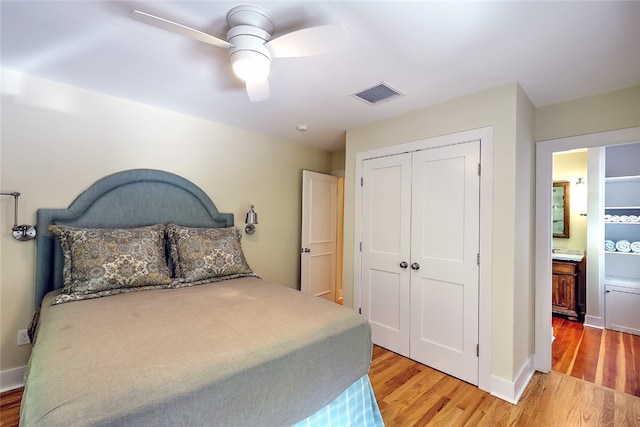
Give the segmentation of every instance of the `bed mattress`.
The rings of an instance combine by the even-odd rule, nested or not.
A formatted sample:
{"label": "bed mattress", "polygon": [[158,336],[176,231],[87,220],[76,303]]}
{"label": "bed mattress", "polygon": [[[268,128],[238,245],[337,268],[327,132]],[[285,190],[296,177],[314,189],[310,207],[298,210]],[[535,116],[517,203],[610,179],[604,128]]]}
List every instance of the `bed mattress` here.
{"label": "bed mattress", "polygon": [[21,411],[21,426],[32,426],[207,425],[226,426],[291,425],[309,416],[325,406],[368,372],[371,359],[371,335],[369,325],[352,310],[280,285],[255,278],[243,278],[180,289],[151,290],[51,306],[50,302],[56,292],[47,295],[42,305],[37,334],[29,364]]}

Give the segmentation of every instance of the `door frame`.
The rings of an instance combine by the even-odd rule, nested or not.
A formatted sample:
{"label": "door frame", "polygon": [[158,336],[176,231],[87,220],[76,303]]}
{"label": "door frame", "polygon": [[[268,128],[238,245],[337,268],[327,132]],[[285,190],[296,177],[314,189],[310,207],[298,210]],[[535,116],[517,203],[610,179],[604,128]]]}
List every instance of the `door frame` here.
{"label": "door frame", "polygon": [[[594,148],[631,143],[640,141],[640,127],[623,129],[541,141],[536,142],[536,237],[535,260],[535,294],[534,369],[546,373],[551,371],[552,357],[551,347],[552,343],[551,298],[551,280],[552,260],[551,253],[553,242],[551,231],[551,195],[553,182],[552,175],[553,153],[581,148]],[[598,286],[601,297],[599,303],[600,315],[604,316],[604,284],[601,279]]]}
{"label": "door frame", "polygon": [[360,244],[362,230],[361,226],[362,208],[362,186],[357,184],[362,176],[362,164],[364,160],[380,157],[462,143],[480,140],[480,163],[481,167],[480,186],[480,240],[479,244],[481,257],[479,269],[479,287],[478,300],[479,306],[478,321],[479,341],[478,374],[478,388],[491,393],[492,327],[493,226],[493,149],[494,129],[492,125],[482,128],[434,137],[380,148],[356,153],[355,176],[354,237],[353,247],[354,271],[354,309],[358,310],[361,306],[361,259]]}

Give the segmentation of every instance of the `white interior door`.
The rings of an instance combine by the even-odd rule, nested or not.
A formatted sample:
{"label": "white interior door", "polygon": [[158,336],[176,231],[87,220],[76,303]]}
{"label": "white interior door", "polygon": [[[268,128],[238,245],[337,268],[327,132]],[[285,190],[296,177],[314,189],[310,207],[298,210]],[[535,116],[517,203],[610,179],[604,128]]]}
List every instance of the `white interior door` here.
{"label": "white interior door", "polygon": [[361,306],[363,315],[371,324],[374,343],[405,356],[409,356],[409,321],[410,275],[408,267],[410,252],[410,234],[411,154],[402,154],[363,161],[363,180],[361,260],[362,280]]}
{"label": "white interior door", "polygon": [[337,220],[337,177],[309,171],[303,171],[301,250],[301,291],[316,296],[322,297],[331,301],[336,302],[336,270],[337,232],[336,228]]}
{"label": "white interior door", "polygon": [[411,256],[411,358],[473,384],[478,384],[478,367],[477,346],[478,342],[479,230],[479,180],[480,142],[477,141],[420,151],[413,153]]}

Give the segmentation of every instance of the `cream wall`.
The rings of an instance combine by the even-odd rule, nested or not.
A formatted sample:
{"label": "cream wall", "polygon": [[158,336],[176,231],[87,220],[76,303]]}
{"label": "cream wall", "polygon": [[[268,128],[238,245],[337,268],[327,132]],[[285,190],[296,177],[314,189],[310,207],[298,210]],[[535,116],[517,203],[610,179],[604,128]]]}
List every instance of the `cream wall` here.
{"label": "cream wall", "polygon": [[[524,363],[531,353],[533,322],[532,242],[531,237],[532,194],[526,191],[533,189],[533,106],[517,83],[512,83],[430,107],[347,131],[346,153],[345,206],[345,240],[344,297],[345,305],[353,306],[354,266],[353,250],[354,234],[354,209],[355,157],[358,152],[489,126],[494,126],[493,187],[493,258],[492,375],[511,382]],[[524,314],[516,314],[522,307],[526,310]],[[529,117],[517,119],[518,114]],[[516,276],[521,281],[516,286]],[[515,303],[516,296],[520,299]]]}
{"label": "cream wall", "polygon": [[[514,296],[511,309],[514,311],[513,344],[513,380],[522,381],[530,368],[531,356],[534,352],[534,303],[535,299],[534,272],[535,236],[535,144],[534,137],[535,115],[535,108],[522,88],[518,85],[516,113],[516,164],[515,179],[516,185],[515,194],[514,256],[515,260],[514,275]],[[494,264],[500,262],[500,250],[494,247]]]}
{"label": "cream wall", "polygon": [[332,165],[331,169],[333,174],[337,176],[344,176],[345,166],[345,154],[346,154],[344,149],[332,152]]}
{"label": "cream wall", "polygon": [[[34,223],[36,209],[40,207],[66,208],[76,196],[94,182],[106,175],[131,168],[151,168],[169,171],[189,179],[208,193],[220,211],[235,213],[235,224],[241,227],[250,204],[255,204],[260,220],[255,235],[243,237],[243,246],[250,266],[266,279],[294,288],[299,286],[299,254],[301,203],[301,170],[306,169],[327,173],[331,171],[331,153],[267,136],[76,88],[9,71],[2,70],[2,124],[0,144],[0,181],[3,191],[20,191],[20,223]],[[18,242],[11,237],[10,230],[13,223],[13,198],[4,196],[0,201],[0,258],[1,328],[0,372],[27,364],[30,347],[16,345],[16,331],[27,327],[32,317],[33,296],[34,242]]]}
{"label": "cream wall", "polygon": [[536,141],[541,141],[635,127],[640,126],[640,85],[629,88],[542,107],[536,110],[535,135]]}
{"label": "cream wall", "polygon": [[[580,214],[586,214],[587,210],[587,150],[577,152],[573,151],[554,154],[553,159],[553,181],[568,181],[570,184],[569,196],[570,204],[570,234],[568,239],[564,238],[553,238],[553,248],[560,248],[586,251],[587,245],[587,217]],[[585,183],[577,185],[578,177],[582,177]]]}

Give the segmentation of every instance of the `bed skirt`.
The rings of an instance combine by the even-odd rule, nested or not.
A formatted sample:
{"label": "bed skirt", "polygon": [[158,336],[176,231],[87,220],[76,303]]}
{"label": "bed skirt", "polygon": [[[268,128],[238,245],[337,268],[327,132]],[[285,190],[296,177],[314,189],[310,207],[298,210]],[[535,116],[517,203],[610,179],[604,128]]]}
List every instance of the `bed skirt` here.
{"label": "bed skirt", "polygon": [[294,427],[319,427],[344,426],[373,427],[384,426],[384,425],[369,378],[366,374],[354,383],[328,405],[309,417],[295,424]]}

